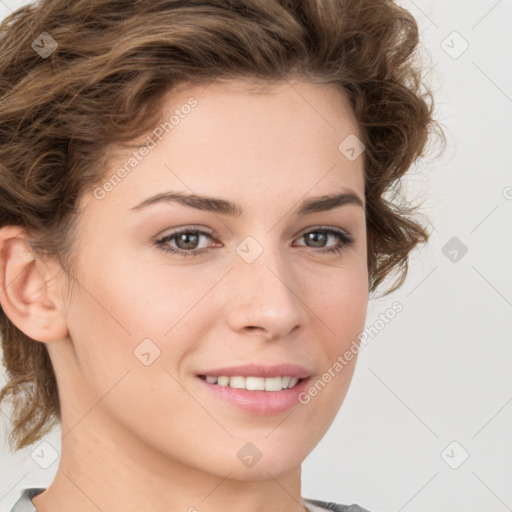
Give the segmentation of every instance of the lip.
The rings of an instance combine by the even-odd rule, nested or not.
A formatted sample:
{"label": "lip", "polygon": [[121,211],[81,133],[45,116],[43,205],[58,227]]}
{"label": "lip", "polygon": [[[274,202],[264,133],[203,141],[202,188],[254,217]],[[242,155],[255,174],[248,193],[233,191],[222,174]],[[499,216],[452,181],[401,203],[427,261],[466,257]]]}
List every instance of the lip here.
{"label": "lip", "polygon": [[285,363],[284,364],[270,365],[262,365],[250,364],[228,367],[207,370],[198,373],[198,375],[211,376],[245,376],[268,377],[288,376],[303,379],[310,377],[311,373],[308,369],[300,365]]}
{"label": "lip", "polygon": [[[244,412],[265,416],[282,413],[300,404],[298,396],[307,389],[311,380],[311,372],[304,367],[292,364],[283,364],[271,366],[265,366],[251,364],[240,366],[210,370],[197,374],[195,378],[201,388],[210,393],[215,397]],[[300,378],[295,387],[278,391],[249,390],[211,384],[199,376],[248,376],[267,377],[288,376]]]}

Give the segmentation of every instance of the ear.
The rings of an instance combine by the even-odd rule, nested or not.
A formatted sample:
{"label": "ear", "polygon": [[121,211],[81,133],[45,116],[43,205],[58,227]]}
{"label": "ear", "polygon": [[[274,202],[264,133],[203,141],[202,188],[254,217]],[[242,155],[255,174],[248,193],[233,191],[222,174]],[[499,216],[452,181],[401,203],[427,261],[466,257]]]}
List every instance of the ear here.
{"label": "ear", "polygon": [[5,226],[0,229],[0,304],[4,312],[14,325],[32,339],[43,342],[51,342],[68,337],[68,331],[63,308],[63,300],[59,293],[59,279],[53,279],[60,268],[57,264],[49,265],[38,259],[27,242],[28,237],[23,229],[18,226]]}

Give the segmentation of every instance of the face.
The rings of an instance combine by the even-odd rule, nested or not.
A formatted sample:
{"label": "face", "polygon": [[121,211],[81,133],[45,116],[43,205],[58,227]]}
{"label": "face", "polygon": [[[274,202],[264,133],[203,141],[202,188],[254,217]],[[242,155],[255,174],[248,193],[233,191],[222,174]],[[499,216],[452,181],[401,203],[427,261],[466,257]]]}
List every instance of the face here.
{"label": "face", "polygon": [[[363,158],[347,158],[338,146],[347,137],[360,135],[345,98],[333,88],[300,82],[285,83],[257,94],[219,84],[181,90],[168,97],[164,107],[166,121],[174,114],[170,127],[151,133],[147,151],[115,153],[102,186],[82,196],[74,270],[75,288],[67,303],[66,320],[69,331],[69,351],[49,346],[59,382],[63,414],[63,430],[73,427],[77,435],[93,427],[116,442],[128,443],[142,454],[151,452],[207,472],[246,480],[284,474],[297,468],[326,432],[345,397],[354,369],[355,357],[340,369],[335,363],[352,346],[364,327],[368,297],[365,210],[355,199],[310,204],[321,195],[352,194],[364,201]],[[163,194],[197,195],[217,199],[193,203],[188,199],[147,200]],[[269,390],[297,372],[298,383],[288,390]],[[221,377],[246,376],[257,378],[233,379],[227,387]],[[267,390],[248,390],[235,387],[245,384],[250,387],[267,386]],[[252,364],[248,369],[228,369]]]}

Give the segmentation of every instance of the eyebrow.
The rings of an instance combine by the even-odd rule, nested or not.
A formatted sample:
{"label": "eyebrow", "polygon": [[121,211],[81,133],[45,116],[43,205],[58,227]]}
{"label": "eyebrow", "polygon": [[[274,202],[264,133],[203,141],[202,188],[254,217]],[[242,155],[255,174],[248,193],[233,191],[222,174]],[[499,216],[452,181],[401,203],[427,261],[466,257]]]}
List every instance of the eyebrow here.
{"label": "eyebrow", "polygon": [[[153,204],[175,202],[197,209],[225,215],[238,217],[243,215],[243,208],[239,205],[228,200],[206,196],[176,192],[171,191],[155,195],[146,199],[130,209],[138,211]],[[315,213],[327,211],[346,205],[356,205],[364,209],[364,204],[361,198],[357,194],[349,190],[348,191],[334,194],[328,194],[306,199],[295,209],[294,213],[298,216],[302,216]]]}

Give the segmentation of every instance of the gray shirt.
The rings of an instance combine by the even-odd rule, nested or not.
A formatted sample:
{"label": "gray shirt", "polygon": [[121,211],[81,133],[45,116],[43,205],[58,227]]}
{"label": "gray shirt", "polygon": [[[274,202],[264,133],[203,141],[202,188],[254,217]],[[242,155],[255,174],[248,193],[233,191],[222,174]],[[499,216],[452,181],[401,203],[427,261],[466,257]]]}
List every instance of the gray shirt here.
{"label": "gray shirt", "polygon": [[[342,505],[331,502],[327,502],[313,499],[302,498],[309,512],[322,512],[326,511],[341,512],[369,512],[369,511],[355,504],[349,505]],[[46,488],[26,488],[21,491],[21,496],[12,509],[11,512],[37,512],[37,510],[31,502],[31,498],[44,491]]]}

